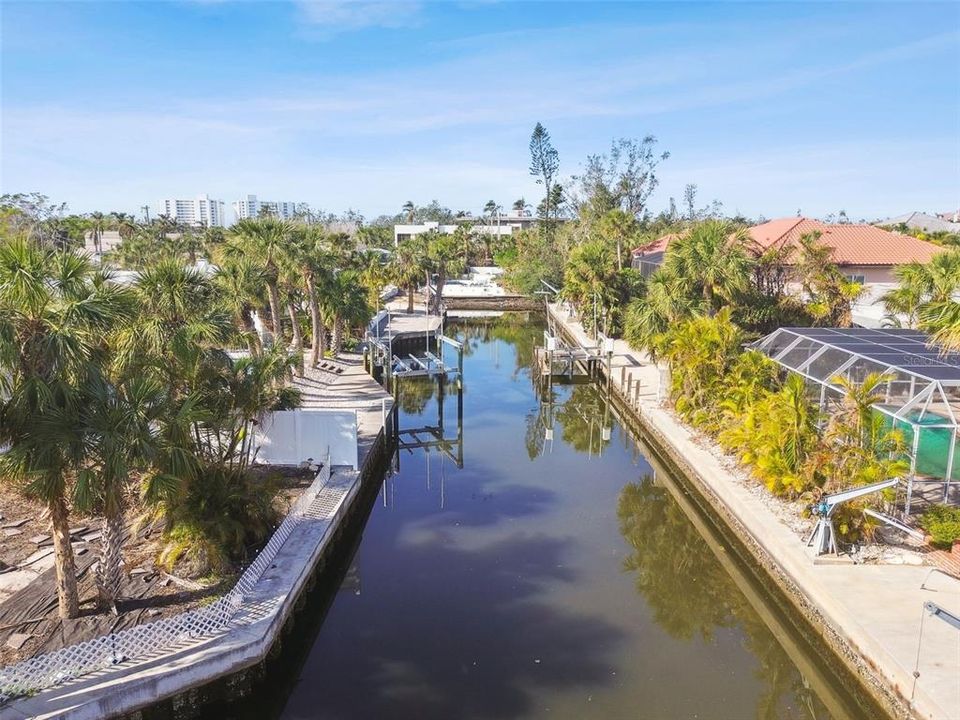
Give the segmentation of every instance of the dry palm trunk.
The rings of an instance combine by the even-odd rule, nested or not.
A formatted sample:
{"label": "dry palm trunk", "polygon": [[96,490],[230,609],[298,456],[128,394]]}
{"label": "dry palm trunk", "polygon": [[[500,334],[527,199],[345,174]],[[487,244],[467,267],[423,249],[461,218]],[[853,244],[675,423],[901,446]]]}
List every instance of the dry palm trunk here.
{"label": "dry palm trunk", "polygon": [[124,528],[122,508],[118,507],[107,513],[100,541],[100,554],[96,574],[96,580],[100,606],[105,609],[111,609],[116,615],[117,611],[116,603],[118,599],[122,577],[122,548]]}
{"label": "dry palm trunk", "polygon": [[255,357],[259,357],[261,353],[261,348],[259,335],[249,309],[244,309],[239,314],[239,318],[240,324],[244,331],[251,356]]}
{"label": "dry palm trunk", "polygon": [[271,315],[271,324],[274,335],[274,344],[283,342],[282,327],[282,322],[278,289],[275,283],[271,282],[268,285],[268,297]]}
{"label": "dry palm trunk", "polygon": [[408,298],[407,313],[413,313],[414,305],[414,296],[415,288],[414,284],[410,284],[407,288],[408,292]]}
{"label": "dry palm trunk", "polygon": [[48,508],[50,513],[54,548],[58,598],[58,611],[59,617],[64,619],[77,617],[79,613],[79,604],[75,562],[69,534],[69,523],[68,512],[65,501],[62,497],[57,497],[49,503]]}
{"label": "dry palm trunk", "polygon": [[437,278],[435,292],[431,300],[434,309],[439,315],[442,307],[442,294],[446,281],[446,271],[442,271],[437,274]]}
{"label": "dry palm trunk", "polygon": [[302,332],[299,323],[294,306],[291,302],[287,307],[289,316],[291,321],[293,337],[293,345],[298,354],[297,376],[302,378],[304,373],[303,350],[304,344]]}
{"label": "dry palm trunk", "polygon": [[338,316],[334,318],[332,340],[332,350],[335,357],[339,355],[342,349],[344,325],[342,318]]}
{"label": "dry palm trunk", "polygon": [[316,289],[315,280],[312,273],[306,273],[306,279],[311,317],[311,333],[312,339],[311,366],[316,367],[324,352],[324,337],[325,331],[322,325],[319,306]]}

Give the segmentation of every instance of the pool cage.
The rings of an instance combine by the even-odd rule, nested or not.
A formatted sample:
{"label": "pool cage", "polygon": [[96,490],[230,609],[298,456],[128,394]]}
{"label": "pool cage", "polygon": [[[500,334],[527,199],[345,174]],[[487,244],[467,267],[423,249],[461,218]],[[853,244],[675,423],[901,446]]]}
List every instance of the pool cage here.
{"label": "pool cage", "polygon": [[764,353],[784,368],[805,378],[813,392],[818,392],[821,411],[844,395],[835,380],[839,375],[859,384],[872,372],[888,375],[882,400],[874,408],[888,418],[891,426],[902,430],[911,448],[909,486],[906,508],[908,514],[914,481],[943,482],[943,501],[949,500],[952,485],[960,478],[960,462],[955,462],[960,401],[960,353],[943,353],[941,348],[931,345],[927,334],[911,329],[823,328],[780,328],[750,346]]}

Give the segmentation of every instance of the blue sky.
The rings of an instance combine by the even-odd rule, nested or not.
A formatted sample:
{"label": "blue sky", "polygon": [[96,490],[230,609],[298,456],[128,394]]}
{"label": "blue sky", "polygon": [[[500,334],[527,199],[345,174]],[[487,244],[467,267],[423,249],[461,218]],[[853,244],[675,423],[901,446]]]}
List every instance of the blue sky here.
{"label": "blue sky", "polygon": [[661,185],[650,205],[659,211],[689,183],[697,183],[702,204],[716,198],[729,210],[754,216],[823,215],[845,209],[852,218],[874,218],[917,209],[943,211],[960,206],[960,3],[721,3],[297,2],[4,2],[2,10],[2,192],[40,191],[78,211],[136,209],[159,198],[207,193],[229,202],[244,194],[304,202],[333,212],[356,207],[368,217],[396,212],[407,199],[478,211],[490,197],[508,206],[517,196],[538,200],[538,188],[528,174],[527,143],[535,122],[545,123],[560,154],[562,175],[576,175],[587,155],[604,151],[613,138],[655,135],[671,156],[660,168]]}

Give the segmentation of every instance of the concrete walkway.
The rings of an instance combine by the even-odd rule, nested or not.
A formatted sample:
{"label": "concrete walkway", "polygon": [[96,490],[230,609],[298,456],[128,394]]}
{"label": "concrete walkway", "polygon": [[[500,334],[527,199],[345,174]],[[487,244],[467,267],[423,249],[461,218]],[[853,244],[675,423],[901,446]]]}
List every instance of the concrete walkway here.
{"label": "concrete walkway", "polygon": [[[639,393],[632,391],[629,399],[636,398],[642,420],[657,431],[682,456],[704,484],[752,536],[752,540],[778,565],[781,572],[802,591],[823,621],[855,653],[859,654],[887,686],[909,702],[912,696],[915,716],[935,720],[960,720],[960,632],[939,619],[926,615],[920,635],[924,603],[931,601],[960,616],[960,581],[923,566],[891,565],[836,565],[814,564],[813,556],[793,530],[776,518],[757,495],[755,487],[748,487],[723,467],[730,459],[718,457],[658,402],[660,371],[645,355],[630,348],[623,340],[616,340],[610,380],[625,397],[628,383],[640,383]],[[552,318],[561,323],[572,337],[585,346],[595,345],[581,325],[557,304],[549,306]],[[913,674],[919,653],[920,661],[915,687]]]}
{"label": "concrete walkway", "polygon": [[407,303],[405,295],[390,301],[387,305],[390,315],[389,323],[383,332],[385,336],[389,335],[395,339],[405,337],[434,333],[440,330],[443,322],[442,317],[434,314],[427,314],[422,299],[415,302],[413,313],[406,313]]}
{"label": "concrete walkway", "polygon": [[301,407],[313,409],[353,409],[357,410],[358,432],[358,466],[363,467],[367,454],[384,424],[384,419],[393,407],[393,397],[368,375],[363,367],[362,355],[343,353],[333,364],[343,372],[338,373],[305,366],[304,378],[294,378],[293,385],[301,391]]}

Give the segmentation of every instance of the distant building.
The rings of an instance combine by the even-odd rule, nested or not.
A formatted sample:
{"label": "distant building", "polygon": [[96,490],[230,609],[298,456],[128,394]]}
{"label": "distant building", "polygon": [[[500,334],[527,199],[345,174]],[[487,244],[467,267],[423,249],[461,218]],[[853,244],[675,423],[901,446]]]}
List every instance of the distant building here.
{"label": "distant building", "polygon": [[942,213],[938,213],[937,217],[944,220],[955,223],[960,223],[960,209],[956,210]]}
{"label": "distant building", "polygon": [[498,218],[496,216],[480,219],[472,217],[458,218],[454,220],[452,224],[442,224],[438,222],[429,222],[418,224],[399,224],[394,226],[395,244],[425,232],[434,231],[444,234],[453,234],[460,225],[471,223],[473,231],[477,233],[498,236],[509,236],[516,232],[533,226],[538,222],[538,218],[527,216],[503,215]]}
{"label": "distant building", "polygon": [[960,233],[960,222],[944,219],[943,215],[935,216],[920,212],[913,212],[885,219],[874,223],[875,226],[890,227],[904,226],[909,229],[921,231],[927,233],[943,232]]}
{"label": "distant building", "polygon": [[275,217],[287,220],[294,219],[297,214],[297,203],[286,201],[273,201],[259,200],[256,195],[248,195],[243,199],[237,200],[232,205],[237,219],[239,220],[259,217],[264,211]]}
{"label": "distant building", "polygon": [[212,199],[207,195],[200,195],[193,199],[178,199],[174,198],[160,200],[153,208],[155,216],[166,215],[177,222],[188,226],[199,227],[224,227],[226,223],[224,201]]}
{"label": "distant building", "polygon": [[[512,231],[516,231],[529,228],[534,226],[539,222],[539,218],[531,215],[504,214],[497,216],[486,216],[482,218],[469,217],[463,218],[456,218],[453,222],[458,223],[477,222],[482,219],[485,225],[495,225],[500,227],[507,226],[511,227]],[[553,222],[563,222],[565,218],[556,218]]]}

